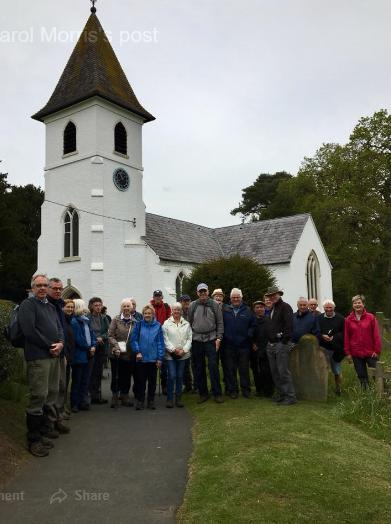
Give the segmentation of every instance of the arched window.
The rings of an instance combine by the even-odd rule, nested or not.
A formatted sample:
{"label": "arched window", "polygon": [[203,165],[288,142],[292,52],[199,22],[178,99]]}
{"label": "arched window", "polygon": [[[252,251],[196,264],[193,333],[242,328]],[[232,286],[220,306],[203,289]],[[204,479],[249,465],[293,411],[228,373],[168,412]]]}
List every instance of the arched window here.
{"label": "arched window", "polygon": [[308,298],[316,298],[319,302],[320,298],[320,268],[319,264],[318,259],[314,251],[311,251],[307,261],[306,278],[307,276],[307,288]]}
{"label": "arched window", "polygon": [[115,152],[121,153],[122,154],[127,155],[127,133],[124,125],[120,122],[116,124],[115,129],[115,134],[114,132],[115,138]]}
{"label": "arched window", "polygon": [[70,121],[65,128],[64,132],[63,149],[63,154],[65,155],[76,151],[76,127],[74,123]]}
{"label": "arched window", "polygon": [[72,208],[68,208],[64,216],[64,258],[74,257],[79,255],[79,218],[78,214],[76,210]]}
{"label": "arched window", "polygon": [[180,272],[176,279],[176,297],[179,302],[180,295],[181,296],[183,293],[183,281],[185,277],[185,274],[182,272]]}

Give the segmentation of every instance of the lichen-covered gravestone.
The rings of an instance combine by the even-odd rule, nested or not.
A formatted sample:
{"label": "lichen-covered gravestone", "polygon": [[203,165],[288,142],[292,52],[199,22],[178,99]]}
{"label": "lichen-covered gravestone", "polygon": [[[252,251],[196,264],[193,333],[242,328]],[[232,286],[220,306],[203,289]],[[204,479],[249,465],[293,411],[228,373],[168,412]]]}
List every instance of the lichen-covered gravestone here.
{"label": "lichen-covered gravestone", "polygon": [[297,398],[302,400],[327,401],[328,379],[328,363],[327,358],[323,350],[319,347],[317,339],[312,335],[304,335],[299,342],[290,353],[290,369],[293,380]]}

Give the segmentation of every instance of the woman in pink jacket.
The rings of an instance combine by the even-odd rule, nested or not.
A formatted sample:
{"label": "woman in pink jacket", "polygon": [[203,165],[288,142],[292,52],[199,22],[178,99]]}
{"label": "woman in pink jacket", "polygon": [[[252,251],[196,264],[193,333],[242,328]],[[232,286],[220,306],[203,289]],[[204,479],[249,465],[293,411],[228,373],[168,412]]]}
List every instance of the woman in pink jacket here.
{"label": "woman in pink jacket", "polygon": [[377,358],[381,351],[381,341],[378,324],[375,316],[366,311],[364,303],[365,299],[364,295],[357,295],[352,298],[353,311],[346,317],[345,322],[344,349],[349,361],[353,360],[356,372],[363,388],[367,388],[368,380],[367,366],[372,367],[376,367]]}

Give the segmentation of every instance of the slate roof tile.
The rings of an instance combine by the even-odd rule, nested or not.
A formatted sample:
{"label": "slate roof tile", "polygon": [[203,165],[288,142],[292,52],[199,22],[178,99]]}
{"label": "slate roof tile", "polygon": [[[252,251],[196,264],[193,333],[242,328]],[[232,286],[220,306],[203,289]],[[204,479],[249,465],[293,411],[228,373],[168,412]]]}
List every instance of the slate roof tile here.
{"label": "slate roof tile", "polygon": [[146,213],[146,242],[161,259],[175,261],[194,263],[201,263],[222,256],[228,257],[235,254],[239,254],[255,259],[260,263],[268,265],[283,263],[289,263],[310,215],[304,214],[213,229],[184,221]]}

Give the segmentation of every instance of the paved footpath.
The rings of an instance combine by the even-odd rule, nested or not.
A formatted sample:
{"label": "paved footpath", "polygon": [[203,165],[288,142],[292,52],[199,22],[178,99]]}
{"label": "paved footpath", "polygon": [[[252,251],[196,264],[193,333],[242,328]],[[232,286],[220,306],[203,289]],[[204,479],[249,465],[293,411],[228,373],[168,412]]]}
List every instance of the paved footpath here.
{"label": "paved footpath", "polygon": [[[23,500],[5,501],[0,499],[0,521],[9,524],[37,524],[87,523],[135,524],[174,523],[176,510],[182,501],[187,477],[187,467],[191,452],[191,418],[185,409],[165,409],[165,399],[157,396],[157,409],[140,411],[130,408],[111,409],[106,405],[92,407],[91,411],[72,414],[72,420],[67,422],[71,428],[71,433],[54,440],[55,447],[47,458],[32,458],[22,469],[16,478],[4,489],[2,493],[12,493],[13,498]],[[106,378],[103,382],[106,390],[109,382]]]}

